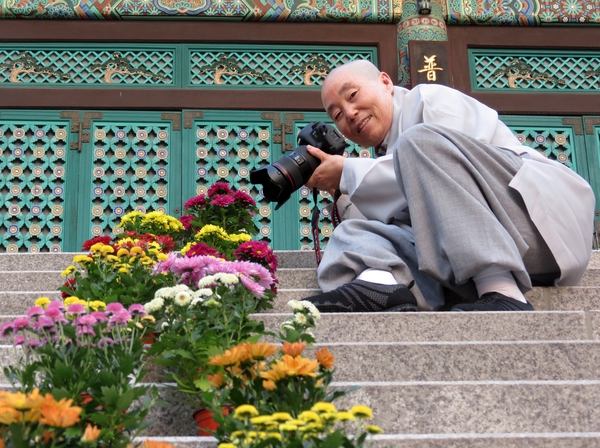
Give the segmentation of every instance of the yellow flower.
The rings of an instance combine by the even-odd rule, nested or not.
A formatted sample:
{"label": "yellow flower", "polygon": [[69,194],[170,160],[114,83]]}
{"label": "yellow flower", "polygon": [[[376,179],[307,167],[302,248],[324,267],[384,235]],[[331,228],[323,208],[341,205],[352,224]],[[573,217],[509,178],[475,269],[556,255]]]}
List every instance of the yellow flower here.
{"label": "yellow flower", "polygon": [[65,270],[61,272],[61,276],[65,277],[76,271],[76,267],[71,265],[72,266],[68,266]]}
{"label": "yellow flower", "polygon": [[298,430],[298,427],[299,426],[288,423],[284,423],[278,426],[280,431],[289,432]]}
{"label": "yellow flower", "polygon": [[272,380],[264,380],[262,384],[264,389],[271,391],[275,390],[277,386],[276,387],[276,383]]}
{"label": "yellow flower", "polygon": [[286,412],[276,412],[271,415],[271,418],[276,421],[281,421],[283,422],[291,420],[292,418],[290,414]]}
{"label": "yellow flower", "polygon": [[354,415],[356,418],[363,419],[368,419],[373,418],[372,410],[367,406],[361,405],[355,405],[350,409],[350,413]]}
{"label": "yellow flower", "polygon": [[259,415],[258,410],[252,405],[246,404],[238,407],[236,409],[234,413],[234,418],[238,419],[242,418],[246,418],[258,416]]}
{"label": "yellow flower", "polygon": [[40,306],[44,308],[45,309],[47,305],[51,302],[49,298],[44,296],[37,298],[36,301],[34,303],[35,306]]}
{"label": "yellow flower", "polygon": [[270,432],[265,435],[269,438],[274,438],[280,441],[282,440],[282,437],[280,433],[272,432]]}
{"label": "yellow flower", "polygon": [[160,252],[162,253],[157,254],[157,258],[159,261],[163,261],[168,259],[168,255],[164,253]]}
{"label": "yellow flower", "polygon": [[261,416],[254,417],[250,419],[251,423],[257,426],[266,425],[272,422],[273,421],[272,416],[268,415],[259,415]]}
{"label": "yellow flower", "polygon": [[335,406],[331,403],[327,402],[318,402],[310,409],[313,411],[319,413],[330,412],[334,412],[337,410]]}
{"label": "yellow flower", "polygon": [[258,342],[254,343],[249,343],[245,344],[246,348],[254,360],[262,360],[273,354],[277,350],[277,346],[266,342]]}
{"label": "yellow flower", "polygon": [[104,310],[106,307],[106,303],[103,303],[105,302],[98,300],[94,300],[96,301],[91,301],[88,303],[89,309],[90,307],[93,311]]}
{"label": "yellow flower", "polygon": [[218,448],[238,448],[232,443],[220,443],[218,446]]}
{"label": "yellow flower", "polygon": [[190,242],[186,244],[180,251],[181,254],[184,255],[191,249],[191,242]]}
{"label": "yellow flower", "polygon": [[5,406],[0,405],[0,424],[6,425],[10,425],[12,423],[20,422],[22,418],[21,413],[15,409],[11,407]]}
{"label": "yellow flower", "polygon": [[118,269],[118,273],[127,274],[129,272],[127,268],[123,267],[122,267]]}
{"label": "yellow flower", "polygon": [[78,297],[74,296],[70,296],[66,298],[65,297],[64,304],[67,307],[72,304],[76,303],[80,303],[81,301]]}
{"label": "yellow flower", "polygon": [[97,427],[90,424],[88,424],[81,439],[82,442],[91,442],[96,441],[100,434],[101,430]]}
{"label": "yellow flower", "polygon": [[[90,251],[94,252],[98,252],[101,251],[102,247],[106,246],[104,244],[99,242],[100,243],[96,243],[90,247]],[[75,258],[74,259],[75,261]]]}
{"label": "yellow flower", "polygon": [[149,265],[154,264],[154,262],[150,257],[146,256],[145,256],[141,258],[140,261],[143,265]]}
{"label": "yellow flower", "polygon": [[316,412],[306,410],[308,411],[303,411],[298,417],[299,419],[304,421],[307,422],[320,422],[320,418],[318,414]]}
{"label": "yellow flower", "polygon": [[109,255],[106,257],[107,261],[112,262],[120,262],[120,260],[118,256],[113,255]]}
{"label": "yellow flower", "polygon": [[365,429],[368,433],[373,434],[381,434],[383,433],[383,429],[377,426],[367,424],[366,426],[365,424]]}
{"label": "yellow flower", "polygon": [[136,255],[138,254],[143,257],[144,256],[146,255],[144,251],[141,247],[137,246],[135,246],[131,248],[130,253],[132,255]]}
{"label": "yellow flower", "polygon": [[73,263],[80,263],[82,264],[88,262],[93,262],[93,259],[90,257],[86,255],[75,255],[73,259]]}
{"label": "yellow flower", "polygon": [[129,252],[128,250],[124,248],[120,248],[117,252],[117,255],[118,257],[129,256]]}
{"label": "yellow flower", "polygon": [[356,420],[355,416],[349,412],[347,411],[339,411],[337,415],[339,421],[352,421]]}

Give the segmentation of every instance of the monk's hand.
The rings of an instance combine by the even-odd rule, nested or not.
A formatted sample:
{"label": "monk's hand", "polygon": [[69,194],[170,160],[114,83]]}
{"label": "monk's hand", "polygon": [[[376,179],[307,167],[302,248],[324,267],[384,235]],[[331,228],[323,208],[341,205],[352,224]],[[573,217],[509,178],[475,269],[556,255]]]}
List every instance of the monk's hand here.
{"label": "monk's hand", "polygon": [[343,169],[344,157],[339,155],[331,155],[313,146],[307,145],[308,153],[322,161],[316,169],[305,185],[309,188],[316,188],[322,191],[327,191],[332,194],[335,190],[339,189],[339,186]]}

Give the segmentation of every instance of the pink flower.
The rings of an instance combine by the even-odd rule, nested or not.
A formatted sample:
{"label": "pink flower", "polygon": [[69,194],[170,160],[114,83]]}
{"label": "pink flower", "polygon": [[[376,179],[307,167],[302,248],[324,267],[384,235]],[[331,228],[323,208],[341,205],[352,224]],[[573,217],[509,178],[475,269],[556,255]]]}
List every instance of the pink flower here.
{"label": "pink flower", "polygon": [[178,255],[172,252],[168,254],[168,258],[165,260],[154,265],[152,272],[153,274],[169,272],[173,263],[178,259]]}
{"label": "pink flower", "polygon": [[1,325],[0,328],[0,337],[4,337],[4,338],[9,336],[13,333],[14,329],[13,324],[12,322],[7,322]]}
{"label": "pink flower", "polygon": [[57,301],[53,301],[47,305],[46,310],[46,311],[50,309],[57,309],[63,311],[66,309],[63,302],[59,300],[55,300]]}
{"label": "pink flower", "polygon": [[83,315],[77,319],[77,324],[79,325],[92,326],[96,324],[97,323],[97,319],[92,315]]}
{"label": "pink flower", "polygon": [[132,317],[130,313],[126,310],[123,308],[118,311],[115,312],[109,319],[109,327],[113,327],[117,325],[126,326],[128,322],[131,318]]}
{"label": "pink flower", "polygon": [[22,336],[17,336],[14,340],[13,344],[16,345],[21,345],[25,342],[25,338]]}
{"label": "pink flower", "polygon": [[254,296],[254,297],[258,298],[262,297],[265,291],[265,288],[258,283],[253,280],[249,277],[245,276],[241,276],[241,282]]}
{"label": "pink flower", "polygon": [[[56,303],[54,302],[50,303],[44,312],[44,316],[45,316],[50,319],[54,322],[66,323],[68,322],[64,316],[62,311],[60,307],[56,306],[51,307],[52,303]],[[64,305],[62,308],[64,309]]]}
{"label": "pink flower", "polygon": [[107,322],[108,320],[108,318],[104,312],[100,311],[96,311],[91,313],[91,315],[99,322]]}
{"label": "pink flower", "polygon": [[229,195],[216,195],[210,202],[211,205],[213,205],[221,207],[226,207],[234,203],[235,201],[233,197]]}
{"label": "pink flower", "polygon": [[106,314],[110,316],[112,314],[119,312],[124,309],[123,305],[121,303],[117,302],[112,302],[107,305],[105,310]]}
{"label": "pink flower", "polygon": [[[40,316],[40,317],[37,323],[37,324],[41,330],[42,329],[46,330],[54,328],[55,324],[55,320],[50,317],[43,315],[45,316]],[[59,315],[62,317],[62,314]]]}
{"label": "pink flower", "polygon": [[14,332],[17,332],[30,327],[30,323],[28,318],[24,317],[16,318],[13,322],[13,326]]}
{"label": "pink flower", "polygon": [[68,307],[67,312],[68,314],[79,315],[87,313],[85,308],[82,304],[78,303],[73,303]]}
{"label": "pink flower", "polygon": [[34,306],[29,309],[27,313],[28,317],[31,318],[39,316],[44,314],[44,310],[43,307],[39,306]]}
{"label": "pink flower", "polygon": [[224,182],[218,182],[214,184],[209,188],[207,193],[208,197],[212,198],[213,197],[217,194],[224,194],[228,195],[233,193],[228,183]]}
{"label": "pink flower", "polygon": [[129,313],[134,317],[138,316],[139,317],[143,317],[147,315],[146,309],[145,309],[143,305],[139,304],[132,304],[129,308]]}

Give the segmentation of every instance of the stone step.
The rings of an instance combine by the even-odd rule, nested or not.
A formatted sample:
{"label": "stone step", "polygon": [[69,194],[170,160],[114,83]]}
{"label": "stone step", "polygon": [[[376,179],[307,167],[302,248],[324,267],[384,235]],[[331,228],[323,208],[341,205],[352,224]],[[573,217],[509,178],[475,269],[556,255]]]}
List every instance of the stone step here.
{"label": "stone step", "polygon": [[[533,448],[587,448],[600,446],[600,433],[592,432],[551,433],[521,433],[477,434],[384,434],[368,438],[367,446],[402,448],[522,448],[526,447]],[[152,440],[170,443],[176,448],[212,448],[217,446],[216,440],[210,437],[139,437],[136,441]]]}
{"label": "stone step", "polygon": [[[552,380],[594,380],[600,378],[600,341],[536,341],[532,342],[513,341],[509,342],[383,343],[346,343],[318,344],[307,349],[307,354],[320,347],[326,347],[335,357],[336,372],[334,377],[338,381],[357,381],[367,378],[371,381],[506,381],[531,380],[545,381]],[[0,345],[0,360],[3,365],[17,365],[19,354],[12,345]],[[163,368],[150,362],[145,382],[164,382]],[[0,372],[0,382],[8,381]]]}

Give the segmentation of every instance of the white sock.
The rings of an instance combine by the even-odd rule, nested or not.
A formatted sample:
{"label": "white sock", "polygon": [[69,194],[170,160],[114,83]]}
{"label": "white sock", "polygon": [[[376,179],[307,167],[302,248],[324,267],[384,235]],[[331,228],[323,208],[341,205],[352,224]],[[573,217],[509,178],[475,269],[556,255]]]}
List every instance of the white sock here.
{"label": "white sock", "polygon": [[357,278],[357,280],[361,280],[369,282],[387,285],[394,285],[398,283],[391,273],[392,272],[370,268],[361,273]]}
{"label": "white sock", "polygon": [[517,285],[510,271],[499,270],[497,267],[491,267],[472,277],[476,285],[479,297],[488,292],[496,292],[524,303],[528,303],[527,302],[523,294]]}

